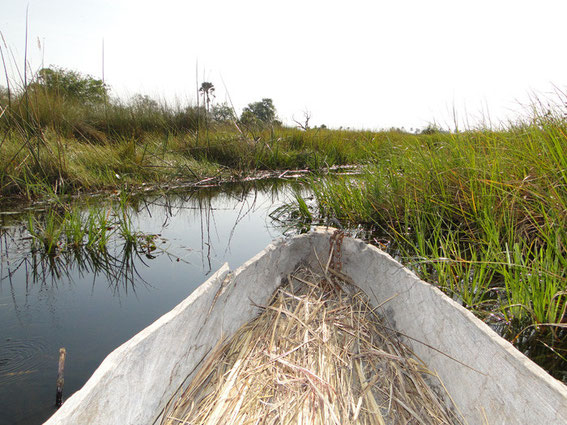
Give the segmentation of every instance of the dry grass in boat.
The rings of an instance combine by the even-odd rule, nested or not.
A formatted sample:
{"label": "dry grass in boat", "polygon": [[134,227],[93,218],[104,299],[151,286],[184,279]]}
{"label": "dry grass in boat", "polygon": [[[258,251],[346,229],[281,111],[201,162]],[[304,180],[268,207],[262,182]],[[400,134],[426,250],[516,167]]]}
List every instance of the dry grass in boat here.
{"label": "dry grass in boat", "polygon": [[229,341],[215,350],[181,396],[168,405],[162,425],[199,424],[456,424],[463,423],[427,383],[432,377],[424,366],[383,324],[374,312],[365,295],[344,281],[316,274],[303,268],[289,277],[286,285],[279,288],[261,315],[241,328]]}

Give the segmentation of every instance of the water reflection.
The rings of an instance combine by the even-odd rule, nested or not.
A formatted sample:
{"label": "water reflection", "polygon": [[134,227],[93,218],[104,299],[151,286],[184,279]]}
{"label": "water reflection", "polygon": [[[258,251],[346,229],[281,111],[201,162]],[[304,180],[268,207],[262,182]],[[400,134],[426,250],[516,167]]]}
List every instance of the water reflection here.
{"label": "water reflection", "polygon": [[[26,283],[56,285],[62,280],[72,281],[74,276],[90,275],[94,281],[101,278],[117,295],[122,290],[126,291],[141,282],[147,284],[138,271],[138,267],[150,267],[149,261],[163,255],[175,261],[187,261],[185,254],[179,252],[180,246],[173,247],[168,244],[168,239],[162,236],[162,232],[177,225],[176,221],[183,220],[198,224],[200,239],[199,249],[193,246],[187,250],[201,254],[201,263],[208,273],[212,272],[213,238],[220,240],[217,218],[218,214],[233,216],[224,252],[228,253],[238,225],[249,215],[266,206],[275,206],[284,194],[289,195],[291,187],[296,191],[298,186],[276,180],[265,182],[243,183],[195,189],[178,193],[139,195],[128,198],[127,218],[111,224],[113,228],[135,225],[138,229],[114,232],[105,246],[93,246],[85,244],[60,249],[54,254],[41,249],[22,223],[22,215],[10,214],[10,223],[4,221],[5,227],[0,227],[0,254],[2,258],[0,276],[2,280],[10,280],[15,273],[25,269]],[[87,221],[100,210],[90,210],[88,201],[78,207],[83,209],[82,220]],[[44,222],[49,211],[40,210],[35,213],[35,221]],[[159,233],[148,233],[144,223],[151,220],[153,230],[159,229]],[[107,208],[109,214],[115,204],[119,203],[118,198],[109,202]],[[226,231],[226,221],[223,216],[222,230]],[[125,238],[124,233],[132,233],[132,239]],[[274,228],[282,222],[270,223]]]}
{"label": "water reflection", "polygon": [[[236,267],[265,247],[270,241],[282,233],[282,229],[269,218],[269,213],[294,193],[290,185],[257,183],[250,186],[239,184],[220,188],[214,187],[184,192],[130,197],[128,213],[133,239],[124,238],[119,228],[114,230],[104,249],[89,248],[85,245],[59,249],[54,255],[48,255],[34,243],[26,229],[26,213],[0,216],[4,227],[0,228],[0,418],[0,424],[41,424],[53,411],[58,349],[65,346],[68,353],[65,388],[66,397],[80,388],[108,353],[180,302],[224,262]],[[92,204],[109,210],[120,203],[120,196],[86,200],[82,205],[84,217]],[[50,210],[36,212],[35,219],[41,220]]]}
{"label": "water reflection", "polygon": [[[131,288],[135,290],[135,283],[146,283],[137,270],[139,266],[148,266],[142,255],[149,242],[130,243],[117,235],[109,241],[113,249],[108,249],[107,245],[94,247],[86,244],[61,249],[55,255],[39,248],[33,238],[27,235],[19,238],[14,237],[14,233],[5,232],[3,236],[2,262],[1,279],[12,282],[15,275],[24,273],[27,294],[30,284],[43,286],[48,285],[55,289],[62,281],[73,282],[75,276],[82,278],[91,275],[94,285],[97,280],[103,280],[116,295]],[[22,225],[14,229],[15,233],[26,234]],[[154,258],[147,253],[145,258]],[[147,239],[153,236],[143,235]]]}

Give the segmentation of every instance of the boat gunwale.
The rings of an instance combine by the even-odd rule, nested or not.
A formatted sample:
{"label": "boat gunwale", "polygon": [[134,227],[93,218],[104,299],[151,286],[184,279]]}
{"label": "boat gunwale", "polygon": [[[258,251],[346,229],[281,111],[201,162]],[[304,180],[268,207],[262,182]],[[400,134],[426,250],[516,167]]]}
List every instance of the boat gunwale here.
{"label": "boat gunwale", "polygon": [[[318,260],[311,254],[313,250],[328,255],[330,238],[335,229],[318,228],[310,233],[276,241],[229,274],[228,264],[224,265],[177,306],[109,354],[83,387],[68,399],[59,410],[47,421],[46,425],[78,423],[84,423],[85,417],[96,418],[96,423],[116,423],[116,411],[126,416],[120,423],[150,423],[184,381],[191,373],[191,367],[180,365],[181,360],[193,359],[193,366],[204,359],[219,338],[231,336],[241,324],[254,316],[289,272],[309,258],[314,265]],[[403,295],[409,303],[419,301],[412,308],[431,299],[435,306],[453,317],[455,321],[469,324],[478,343],[495,344],[492,351],[498,353],[498,358],[490,359],[499,364],[509,366],[515,374],[512,381],[521,378],[533,394],[517,408],[517,418],[527,424],[534,418],[541,420],[546,411],[536,404],[557,406],[555,419],[547,412],[548,423],[567,423],[567,387],[555,379],[521,353],[468,310],[445,295],[437,288],[422,280],[386,253],[359,240],[344,238],[343,253],[347,251],[350,255],[343,255],[343,269],[369,297],[377,305],[388,297],[385,285],[391,285],[384,279],[396,277],[396,290],[402,287],[406,288]],[[462,371],[466,367],[451,365],[445,355],[459,359],[448,349],[443,348],[437,351],[447,351],[444,356],[414,341],[409,341],[418,355],[430,366],[430,358],[450,393],[455,382],[462,385],[465,379],[491,386],[493,401],[486,395],[485,413],[476,408],[466,407],[463,413],[471,425],[485,423],[482,414],[487,414],[492,425],[492,418],[502,418],[501,405],[504,401],[511,403],[517,402],[504,383],[506,376],[497,376],[502,370],[493,371],[481,378],[473,377],[488,370],[468,365],[479,371]],[[160,347],[144,346],[150,344],[162,344],[166,338],[162,333],[174,324],[180,325],[195,313],[200,313],[200,323],[189,327],[183,334],[184,342],[194,333],[205,340],[196,342],[186,353],[173,349],[181,358],[167,362],[160,358]],[[128,395],[129,389],[120,386],[129,383],[125,376],[135,366],[137,375],[130,377],[153,395],[154,401],[146,394],[139,400],[131,400],[133,396],[116,406],[118,394],[103,394],[114,391]],[[402,311],[395,312],[394,306],[401,303],[402,298],[396,298],[381,307],[383,314],[396,325],[412,319],[404,316]],[[155,388],[143,374],[160,373],[171,382],[168,388]],[[143,353],[149,349],[147,362],[129,367],[127,363],[131,355]],[[448,381],[440,369],[450,369],[457,377]],[[382,275],[369,276],[367,271],[383,267]],[[455,403],[463,410],[461,394]],[[142,413],[128,410],[135,408],[144,409]],[[361,267],[361,261],[366,261],[367,267]],[[504,405],[505,412],[512,407]],[[470,395],[468,391],[464,391],[464,396]],[[424,316],[423,321],[432,319]]]}

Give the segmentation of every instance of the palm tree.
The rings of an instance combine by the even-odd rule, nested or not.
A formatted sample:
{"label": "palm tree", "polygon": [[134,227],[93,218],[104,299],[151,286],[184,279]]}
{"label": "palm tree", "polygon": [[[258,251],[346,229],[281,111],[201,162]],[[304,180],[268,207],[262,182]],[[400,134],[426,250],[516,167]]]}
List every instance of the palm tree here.
{"label": "palm tree", "polygon": [[202,94],[206,108],[207,113],[209,112],[210,106],[211,97],[214,97],[214,93],[215,89],[213,84],[209,82],[203,82],[199,90]]}

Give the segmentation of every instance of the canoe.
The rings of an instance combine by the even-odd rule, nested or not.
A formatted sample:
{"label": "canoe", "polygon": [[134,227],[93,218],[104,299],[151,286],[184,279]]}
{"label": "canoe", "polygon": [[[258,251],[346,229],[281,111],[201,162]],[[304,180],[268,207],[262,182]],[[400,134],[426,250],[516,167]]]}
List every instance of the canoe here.
{"label": "canoe", "polygon": [[176,307],[108,355],[84,386],[67,400],[45,424],[158,424],[168,401],[195,373],[219,340],[231,336],[243,325],[259,314],[259,306],[266,304],[274,292],[298,265],[316,266],[322,258],[328,257],[331,244],[335,242],[342,272],[367,294],[371,302],[405,338],[415,354],[438,374],[455,404],[469,425],[498,424],[567,424],[567,387],[540,368],[468,311],[433,286],[421,280],[386,253],[357,239],[342,236],[332,229],[319,228],[310,233],[274,242],[232,273],[226,264]]}

